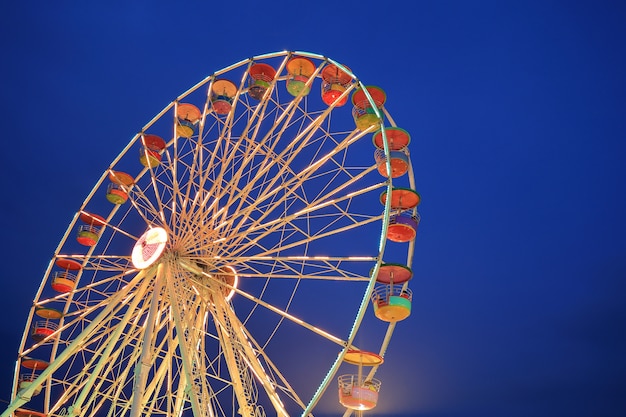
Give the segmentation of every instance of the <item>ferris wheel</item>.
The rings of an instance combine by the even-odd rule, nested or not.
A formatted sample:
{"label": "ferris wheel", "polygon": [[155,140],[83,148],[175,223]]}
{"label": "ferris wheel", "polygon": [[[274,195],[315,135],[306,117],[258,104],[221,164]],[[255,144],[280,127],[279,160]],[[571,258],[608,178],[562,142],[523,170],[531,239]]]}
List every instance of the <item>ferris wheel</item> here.
{"label": "ferris wheel", "polygon": [[385,386],[376,376],[397,323],[410,315],[412,266],[420,198],[415,186],[408,148],[410,133],[397,126],[385,107],[386,93],[379,87],[362,84],[349,68],[329,58],[310,53],[286,51],[249,58],[214,73],[175,99],[142,128],[104,171],[72,219],[56,249],[35,296],[20,345],[14,376],[12,400],[2,416],[28,417],[77,416],[135,417],[313,415],[332,397],[335,408],[348,414],[374,408]]}

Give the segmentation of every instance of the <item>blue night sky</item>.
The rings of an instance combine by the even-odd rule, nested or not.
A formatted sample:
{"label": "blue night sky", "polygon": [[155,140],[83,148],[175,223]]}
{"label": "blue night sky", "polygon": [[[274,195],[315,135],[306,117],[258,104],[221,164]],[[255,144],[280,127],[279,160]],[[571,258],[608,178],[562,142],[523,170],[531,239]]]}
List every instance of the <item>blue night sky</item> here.
{"label": "blue night sky", "polygon": [[273,3],[269,2],[111,2],[4,2],[0,7],[0,43],[2,52],[1,123],[4,151],[0,182],[4,198],[0,210],[0,238],[4,241],[0,329],[0,401],[9,400],[14,363],[29,309],[49,261],[70,220],[97,179],[137,131],[173,99],[211,73],[246,58],[268,52],[298,50],[319,53],[346,64],[364,83],[382,86],[388,97],[386,106],[398,125],[412,133],[411,154],[420,195],[422,220],[416,242],[413,314],[398,326],[379,377],[383,380],[379,407],[366,415],[440,417],[616,417],[626,415],[626,86],[626,6],[620,1],[438,1]]}

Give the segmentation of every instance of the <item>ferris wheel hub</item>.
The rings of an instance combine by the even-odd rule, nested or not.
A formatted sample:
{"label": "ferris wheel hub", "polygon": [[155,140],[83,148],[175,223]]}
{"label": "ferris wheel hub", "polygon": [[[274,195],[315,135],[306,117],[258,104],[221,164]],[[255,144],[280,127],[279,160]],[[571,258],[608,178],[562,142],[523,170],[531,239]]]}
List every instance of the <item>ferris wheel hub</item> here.
{"label": "ferris wheel hub", "polygon": [[144,269],[150,266],[156,262],[162,254],[166,246],[168,239],[167,232],[162,227],[156,227],[147,230],[137,241],[134,246],[132,252],[131,259],[134,266],[139,269]]}

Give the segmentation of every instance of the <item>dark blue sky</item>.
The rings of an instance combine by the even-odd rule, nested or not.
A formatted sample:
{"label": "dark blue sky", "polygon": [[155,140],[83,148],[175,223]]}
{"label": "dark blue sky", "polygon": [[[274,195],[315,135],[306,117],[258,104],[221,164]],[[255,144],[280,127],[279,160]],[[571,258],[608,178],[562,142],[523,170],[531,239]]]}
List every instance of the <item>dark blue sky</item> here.
{"label": "dark blue sky", "polygon": [[398,124],[412,133],[411,151],[421,202],[422,221],[416,243],[413,316],[400,324],[380,376],[384,381],[379,408],[369,415],[417,415],[425,417],[626,416],[626,163],[626,6],[619,1],[519,2],[478,1],[318,2],[305,4],[261,2],[145,2],[93,4],[6,2],[0,6],[0,43],[2,52],[1,121],[4,149],[0,180],[4,198],[0,210],[3,274],[0,377],[0,399],[8,400],[14,361],[30,305],[51,255],[72,217],[98,177],[131,137],[171,100],[212,72],[251,56],[288,49],[315,52],[345,63],[367,84],[379,85],[388,93],[387,107]]}

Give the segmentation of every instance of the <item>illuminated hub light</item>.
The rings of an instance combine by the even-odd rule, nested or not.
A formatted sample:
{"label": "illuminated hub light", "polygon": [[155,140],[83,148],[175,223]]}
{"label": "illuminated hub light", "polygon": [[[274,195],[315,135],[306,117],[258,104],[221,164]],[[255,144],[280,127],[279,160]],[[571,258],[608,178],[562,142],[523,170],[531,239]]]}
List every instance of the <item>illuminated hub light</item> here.
{"label": "illuminated hub light", "polygon": [[167,243],[167,233],[162,227],[155,227],[145,232],[136,243],[133,248],[131,257],[134,267],[140,269],[144,269],[150,266],[160,257],[164,250]]}

